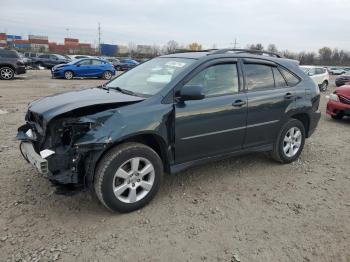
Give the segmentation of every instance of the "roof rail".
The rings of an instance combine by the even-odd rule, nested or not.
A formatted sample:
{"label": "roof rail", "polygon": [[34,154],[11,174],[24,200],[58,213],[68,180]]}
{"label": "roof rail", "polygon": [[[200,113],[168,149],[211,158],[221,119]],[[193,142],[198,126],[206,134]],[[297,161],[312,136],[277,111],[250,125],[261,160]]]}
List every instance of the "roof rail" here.
{"label": "roof rail", "polygon": [[280,58],[282,58],[282,56],[276,53],[261,50],[247,49],[238,49],[230,48],[227,48],[223,49],[219,49],[212,52],[207,55],[220,54],[224,54],[228,52],[234,52],[239,54],[240,53],[247,53],[259,55],[263,55],[265,54],[269,56]]}

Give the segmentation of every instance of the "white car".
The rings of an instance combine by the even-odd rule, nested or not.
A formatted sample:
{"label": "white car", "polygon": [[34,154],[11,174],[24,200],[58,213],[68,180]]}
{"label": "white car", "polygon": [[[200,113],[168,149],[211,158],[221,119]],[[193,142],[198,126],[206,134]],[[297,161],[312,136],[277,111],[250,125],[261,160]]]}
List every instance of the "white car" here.
{"label": "white car", "polygon": [[330,74],[335,75],[341,75],[346,73],[346,70],[343,68],[331,67],[333,68],[329,68],[328,70]]}
{"label": "white car", "polygon": [[329,83],[329,74],[326,68],[315,66],[301,66],[301,69],[309,76],[313,79],[315,83],[319,86],[321,92],[322,91],[326,91],[328,87]]}

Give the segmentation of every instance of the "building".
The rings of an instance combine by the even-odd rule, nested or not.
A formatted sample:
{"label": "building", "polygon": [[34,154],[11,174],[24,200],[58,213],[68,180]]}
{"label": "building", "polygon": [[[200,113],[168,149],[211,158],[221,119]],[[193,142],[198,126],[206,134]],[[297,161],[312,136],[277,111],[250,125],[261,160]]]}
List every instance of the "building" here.
{"label": "building", "polygon": [[129,53],[129,50],[127,46],[123,45],[118,45],[117,52],[118,54],[122,54],[124,55]]}
{"label": "building", "polygon": [[7,46],[7,37],[6,33],[0,33],[0,47],[4,47]]}
{"label": "building", "polygon": [[19,49],[25,51],[30,50],[31,48],[29,40],[15,39],[13,42],[13,47],[17,49]]}
{"label": "building", "polygon": [[151,55],[153,51],[152,50],[152,46],[148,45],[137,45],[137,47],[136,51],[138,54],[147,55]]}
{"label": "building", "polygon": [[45,52],[49,51],[49,43],[48,38],[47,36],[29,35],[28,37],[30,45],[30,49],[33,51],[38,52]]}

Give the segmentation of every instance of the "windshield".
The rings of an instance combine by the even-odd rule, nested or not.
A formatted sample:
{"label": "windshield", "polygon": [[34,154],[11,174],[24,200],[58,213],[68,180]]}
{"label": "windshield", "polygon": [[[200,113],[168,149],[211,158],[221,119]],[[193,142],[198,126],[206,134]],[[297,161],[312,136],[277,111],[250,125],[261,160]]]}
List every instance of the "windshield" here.
{"label": "windshield", "polygon": [[163,89],[167,84],[186,68],[197,60],[192,59],[182,58],[155,58],[138,66],[131,70],[126,72],[113,80],[106,85],[107,88],[112,88],[123,89],[142,96],[151,96],[157,93]]}

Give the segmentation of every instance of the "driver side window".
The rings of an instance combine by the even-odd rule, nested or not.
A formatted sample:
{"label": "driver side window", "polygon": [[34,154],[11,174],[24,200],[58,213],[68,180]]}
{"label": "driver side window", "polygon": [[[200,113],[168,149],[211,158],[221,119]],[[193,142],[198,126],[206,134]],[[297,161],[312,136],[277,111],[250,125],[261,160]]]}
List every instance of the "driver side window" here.
{"label": "driver side window", "polygon": [[219,64],[211,66],[203,70],[193,77],[183,88],[191,88],[191,86],[199,86],[202,88],[202,92],[206,97],[217,96],[236,93],[239,91],[238,73],[237,69],[237,65],[233,63],[229,63],[227,64]]}
{"label": "driver side window", "polygon": [[90,65],[91,64],[91,60],[84,60],[80,62],[79,65],[82,66]]}

